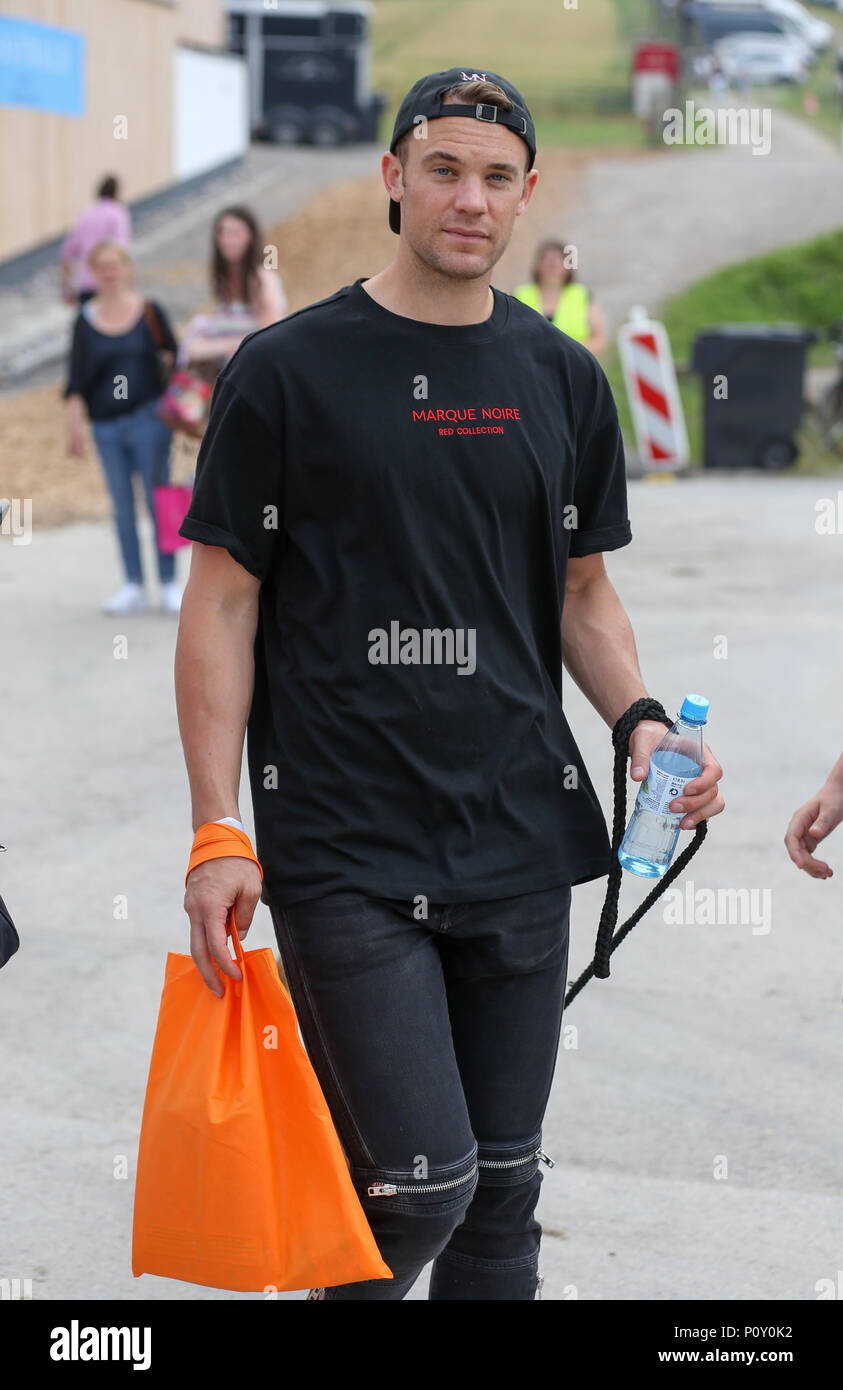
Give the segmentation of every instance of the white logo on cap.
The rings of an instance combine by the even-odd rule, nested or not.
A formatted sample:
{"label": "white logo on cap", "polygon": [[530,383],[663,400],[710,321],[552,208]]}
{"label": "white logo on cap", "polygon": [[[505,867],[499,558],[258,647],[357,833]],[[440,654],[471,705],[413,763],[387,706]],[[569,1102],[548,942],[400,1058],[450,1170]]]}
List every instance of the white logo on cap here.
{"label": "white logo on cap", "polygon": [[461,78],[468,80],[488,80],[485,73],[477,73],[475,72],[470,74],[463,71],[461,71]]}

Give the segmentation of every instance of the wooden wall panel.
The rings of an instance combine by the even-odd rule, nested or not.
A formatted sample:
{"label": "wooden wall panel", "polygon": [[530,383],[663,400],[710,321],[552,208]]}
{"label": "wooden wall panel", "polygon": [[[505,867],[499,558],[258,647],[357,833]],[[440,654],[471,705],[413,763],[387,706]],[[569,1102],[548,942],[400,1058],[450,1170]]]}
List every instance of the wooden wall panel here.
{"label": "wooden wall panel", "polygon": [[[182,0],[178,6],[156,0],[15,0],[15,17],[81,32],[86,38],[85,113],[81,118],[0,105],[0,261],[62,233],[91,199],[98,180],[108,172],[120,177],[123,196],[130,200],[157,191],[173,180],[173,79],[175,50],[179,39],[213,46],[224,38],[224,0]],[[115,117],[126,117],[127,139],[115,139]]]}

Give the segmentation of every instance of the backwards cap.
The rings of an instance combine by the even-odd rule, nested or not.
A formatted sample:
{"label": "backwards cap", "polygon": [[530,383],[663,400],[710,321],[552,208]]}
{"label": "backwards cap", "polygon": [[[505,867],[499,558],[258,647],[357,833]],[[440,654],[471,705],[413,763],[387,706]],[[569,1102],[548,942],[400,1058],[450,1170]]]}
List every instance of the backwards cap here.
{"label": "backwards cap", "polygon": [[[419,124],[421,116],[429,120],[447,116],[478,119],[506,126],[520,136],[528,147],[529,155],[528,170],[533,166],[536,150],[534,124],[526,102],[516,87],[498,74],[485,70],[479,70],[469,65],[429,74],[419,79],[403,99],[396,116],[389,150],[394,153],[400,137]],[[450,102],[443,105],[441,98],[452,87],[465,81],[489,81],[499,86],[512,103],[513,110],[507,111],[488,103],[463,104]],[[400,231],[400,201],[389,199],[389,226],[397,235]]]}

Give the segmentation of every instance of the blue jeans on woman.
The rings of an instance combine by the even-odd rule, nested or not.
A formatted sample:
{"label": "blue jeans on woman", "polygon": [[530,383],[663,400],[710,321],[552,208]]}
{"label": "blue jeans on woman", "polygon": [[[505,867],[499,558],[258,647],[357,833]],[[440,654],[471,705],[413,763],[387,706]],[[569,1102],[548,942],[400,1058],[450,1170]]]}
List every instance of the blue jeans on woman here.
{"label": "blue jeans on woman", "polygon": [[[126,577],[129,582],[143,584],[142,563],[135,516],[135,500],[132,477],[134,471],[142,476],[147,505],[157,536],[153,487],[169,482],[171,431],[156,415],[157,398],[113,418],[92,421],[92,431],[105,473],[114,506],[114,518]],[[162,584],[173,582],[175,574],[175,555],[157,550],[159,579]]]}
{"label": "blue jeans on woman", "polygon": [[457,904],[428,904],[423,918],[413,900],[380,899],[349,891],[286,906],[268,904],[303,1040],[350,1164],[351,1177],[382,1256],[394,1277],[330,1287],[310,1294],[328,1300],[401,1300],[432,1259],[429,1300],[533,1300],[537,1297],[541,1227],[534,1215],[542,1180],[542,1124],[555,1067],[567,977],[570,885],[513,898]]}

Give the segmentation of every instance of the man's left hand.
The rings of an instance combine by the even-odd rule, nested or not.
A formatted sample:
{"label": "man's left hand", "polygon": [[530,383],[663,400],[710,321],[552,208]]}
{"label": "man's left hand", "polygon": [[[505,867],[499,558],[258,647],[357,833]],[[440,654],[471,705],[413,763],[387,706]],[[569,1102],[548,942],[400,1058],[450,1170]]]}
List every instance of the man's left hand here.
{"label": "man's left hand", "polygon": [[[670,802],[668,808],[671,813],[686,812],[680,824],[680,829],[693,829],[701,820],[709,818],[725,810],[725,802],[719,791],[718,783],[723,774],[723,769],[712,753],[708,745],[703,744],[703,771],[685,786],[680,797]],[[629,748],[631,763],[631,777],[638,782],[642,782],[648,773],[650,756],[666,733],[666,726],[660,722],[643,720],[638,723],[630,735]]]}

